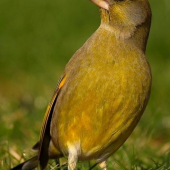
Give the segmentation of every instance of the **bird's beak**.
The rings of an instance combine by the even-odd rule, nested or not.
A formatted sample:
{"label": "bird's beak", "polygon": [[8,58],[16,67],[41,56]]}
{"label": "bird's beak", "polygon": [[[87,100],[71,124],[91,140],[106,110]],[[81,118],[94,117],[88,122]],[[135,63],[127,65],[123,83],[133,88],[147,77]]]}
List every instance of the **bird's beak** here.
{"label": "bird's beak", "polygon": [[98,6],[104,9],[109,10],[109,3],[105,0],[89,0],[91,1]]}

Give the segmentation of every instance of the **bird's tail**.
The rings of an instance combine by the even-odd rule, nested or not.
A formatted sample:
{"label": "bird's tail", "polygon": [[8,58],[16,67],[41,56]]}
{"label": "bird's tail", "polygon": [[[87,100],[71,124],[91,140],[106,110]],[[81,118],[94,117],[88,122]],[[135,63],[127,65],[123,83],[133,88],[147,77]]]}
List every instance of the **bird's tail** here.
{"label": "bird's tail", "polygon": [[31,170],[37,167],[38,165],[39,159],[38,161],[38,156],[37,155],[28,160],[22,163],[11,169],[9,170]]}

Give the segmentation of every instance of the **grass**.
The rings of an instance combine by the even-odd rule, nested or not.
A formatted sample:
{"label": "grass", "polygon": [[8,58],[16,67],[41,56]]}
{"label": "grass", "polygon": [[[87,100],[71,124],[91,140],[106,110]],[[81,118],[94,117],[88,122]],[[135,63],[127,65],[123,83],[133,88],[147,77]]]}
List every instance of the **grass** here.
{"label": "grass", "polygon": [[[26,1],[17,0],[13,1],[9,0],[1,0],[0,3],[0,96],[0,169],[5,170],[28,158],[34,154],[30,149],[38,139],[42,120],[47,105],[50,100],[58,80],[67,62],[72,55],[86,40],[95,30],[98,26],[100,22],[97,8],[87,1],[67,0],[69,1],[56,0],[47,1],[33,0],[24,0]],[[170,50],[169,46],[170,42],[170,24],[169,20],[170,10],[170,2],[167,0],[150,0],[153,13],[153,17],[152,26],[147,51],[147,56],[152,69],[153,77],[152,94],[146,110],[140,122],[135,130],[126,142],[108,161],[108,169],[117,170],[170,170],[170,134],[170,106],[169,102],[170,92]],[[89,163],[80,163],[79,166],[82,169],[88,169]],[[52,170],[55,163],[52,161],[48,169]]]}

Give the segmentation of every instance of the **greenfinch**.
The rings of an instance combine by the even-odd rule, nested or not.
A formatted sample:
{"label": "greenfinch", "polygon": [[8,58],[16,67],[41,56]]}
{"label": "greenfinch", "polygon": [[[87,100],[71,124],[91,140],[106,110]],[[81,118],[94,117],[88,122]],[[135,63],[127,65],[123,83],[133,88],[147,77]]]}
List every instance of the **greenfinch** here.
{"label": "greenfinch", "polygon": [[68,63],[58,84],[51,102],[48,107],[43,122],[39,142],[33,148],[38,152],[36,156],[25,162],[13,168],[12,170],[29,170],[33,169],[39,165],[42,170],[46,167],[49,159],[58,159],[65,156],[68,157],[68,170],[75,170],[77,161],[95,160],[99,164],[102,169],[106,169],[106,160],[116,151],[121,147],[138,123],[147,105],[151,89],[151,70],[145,55],[146,46],[151,24],[151,10],[148,0],[90,0],[100,7],[101,24],[95,32],[85,43],[72,57]]}

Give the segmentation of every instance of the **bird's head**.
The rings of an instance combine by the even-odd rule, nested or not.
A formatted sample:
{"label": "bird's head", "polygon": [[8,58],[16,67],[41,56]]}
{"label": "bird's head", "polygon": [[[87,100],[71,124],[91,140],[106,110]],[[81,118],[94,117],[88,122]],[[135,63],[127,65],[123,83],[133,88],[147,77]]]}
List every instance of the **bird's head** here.
{"label": "bird's head", "polygon": [[147,42],[147,39],[149,32],[151,21],[151,11],[150,6],[148,0],[90,0],[101,8],[101,24],[102,24],[109,27],[115,32],[116,36],[125,38],[129,38],[134,36],[136,31],[138,35],[139,33],[140,35],[138,36],[143,36],[143,37]]}

